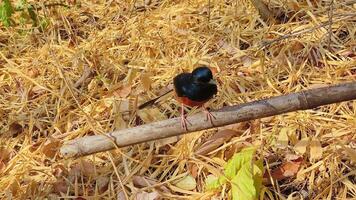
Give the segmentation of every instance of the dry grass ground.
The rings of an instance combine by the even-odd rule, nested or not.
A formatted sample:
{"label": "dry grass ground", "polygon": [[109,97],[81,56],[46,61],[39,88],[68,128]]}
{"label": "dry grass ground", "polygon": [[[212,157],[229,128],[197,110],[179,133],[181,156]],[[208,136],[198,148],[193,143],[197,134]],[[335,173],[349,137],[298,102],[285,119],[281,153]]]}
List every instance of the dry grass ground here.
{"label": "dry grass ground", "polygon": [[[30,23],[17,24],[7,28],[0,28],[0,198],[26,199],[58,198],[56,197],[95,199],[151,198],[157,196],[167,199],[229,199],[228,187],[218,191],[207,191],[204,186],[206,177],[210,174],[219,174],[229,157],[244,146],[255,145],[258,150],[257,156],[264,159],[266,169],[274,169],[297,157],[303,160],[289,178],[283,177],[273,184],[266,183],[261,199],[356,199],[356,141],[356,102],[345,102],[305,111],[295,112],[231,126],[236,134],[231,137],[223,137],[224,144],[201,155],[197,154],[201,147],[217,130],[202,131],[167,140],[146,143],[76,159],[63,159],[58,151],[63,141],[88,135],[98,134],[180,115],[176,100],[168,98],[158,106],[140,111],[135,115],[133,111],[136,105],[156,96],[167,88],[174,76],[183,71],[190,71],[201,63],[216,68],[220,93],[208,104],[211,109],[298,91],[309,88],[355,80],[356,70],[356,1],[334,1],[330,12],[330,1],[314,0],[301,1],[291,0],[268,0],[269,7],[279,15],[280,23],[270,24],[262,20],[249,0],[183,0],[121,1],[67,1],[71,8],[59,6],[43,7],[37,14],[47,25],[44,29],[32,28]],[[189,176],[194,178],[196,185],[192,188],[181,187],[175,180]],[[267,43],[286,35],[291,37]],[[200,111],[192,109],[189,113]]]}

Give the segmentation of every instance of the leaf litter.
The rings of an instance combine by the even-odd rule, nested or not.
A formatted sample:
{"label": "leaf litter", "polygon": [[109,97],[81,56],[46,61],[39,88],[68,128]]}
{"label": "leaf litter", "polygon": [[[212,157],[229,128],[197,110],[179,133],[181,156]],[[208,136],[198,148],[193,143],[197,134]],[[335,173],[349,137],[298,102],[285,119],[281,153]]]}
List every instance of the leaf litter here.
{"label": "leaf litter", "polygon": [[[19,23],[0,30],[0,131],[1,135],[0,158],[0,196],[18,199],[34,198],[123,199],[129,198],[144,199],[232,199],[230,191],[240,192],[241,187],[254,196],[257,192],[251,181],[261,168],[243,165],[242,171],[233,171],[232,184],[226,184],[217,190],[208,190],[205,186],[224,174],[226,163],[244,148],[254,145],[256,149],[254,158],[263,159],[265,180],[273,180],[275,184],[262,183],[260,195],[266,199],[293,199],[301,197],[311,199],[356,199],[355,178],[356,103],[351,101],[262,119],[257,123],[245,122],[207,131],[202,131],[153,143],[149,142],[93,155],[80,159],[62,159],[57,151],[62,143],[75,138],[107,132],[172,117],[179,116],[179,104],[170,96],[161,99],[158,106],[135,112],[135,106],[157,96],[171,84],[174,76],[183,71],[190,71],[202,63],[212,67],[219,84],[219,93],[208,105],[213,109],[299,91],[306,89],[355,80],[355,1],[333,1],[332,27],[324,26],[329,20],[330,1],[268,1],[267,6],[285,14],[286,20],[281,23],[269,24],[263,21],[249,1],[176,1],[111,1],[101,3],[94,1],[67,1],[71,8],[39,6],[38,16],[48,18],[49,24],[45,30]],[[193,108],[188,114],[201,111]],[[43,2],[28,1],[39,5]],[[228,128],[233,132],[222,132]]]}

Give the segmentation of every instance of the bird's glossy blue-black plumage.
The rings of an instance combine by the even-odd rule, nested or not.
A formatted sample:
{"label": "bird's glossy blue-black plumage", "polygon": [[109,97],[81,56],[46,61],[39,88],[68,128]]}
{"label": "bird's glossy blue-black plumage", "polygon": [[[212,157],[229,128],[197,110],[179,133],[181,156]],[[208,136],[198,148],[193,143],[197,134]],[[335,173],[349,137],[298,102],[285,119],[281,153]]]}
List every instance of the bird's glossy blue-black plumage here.
{"label": "bird's glossy blue-black plumage", "polygon": [[208,67],[200,67],[195,69],[192,73],[183,73],[175,77],[174,79],[175,93],[176,91],[178,97],[187,97],[191,100],[196,101],[205,101],[213,97],[217,92],[217,85],[210,82],[213,78],[212,73]]}

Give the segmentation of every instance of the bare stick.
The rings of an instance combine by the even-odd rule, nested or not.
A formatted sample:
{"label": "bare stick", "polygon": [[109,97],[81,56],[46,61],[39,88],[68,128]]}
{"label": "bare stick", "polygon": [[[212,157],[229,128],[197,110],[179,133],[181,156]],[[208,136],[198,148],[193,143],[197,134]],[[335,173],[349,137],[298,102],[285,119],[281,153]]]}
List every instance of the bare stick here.
{"label": "bare stick", "polygon": [[78,157],[113,149],[116,147],[122,147],[183,134],[189,132],[197,131],[207,129],[214,127],[218,127],[240,122],[266,117],[280,114],[298,110],[312,109],[323,105],[356,99],[356,82],[351,82],[332,86],[307,90],[290,94],[233,106],[230,106],[211,112],[217,118],[213,120],[214,125],[205,121],[205,116],[202,112],[186,118],[192,123],[187,127],[188,132],[181,128],[180,123],[180,118],[175,118],[156,122],[123,130],[115,131],[105,135],[101,135],[89,136],[69,141],[63,145],[60,151],[65,157]]}

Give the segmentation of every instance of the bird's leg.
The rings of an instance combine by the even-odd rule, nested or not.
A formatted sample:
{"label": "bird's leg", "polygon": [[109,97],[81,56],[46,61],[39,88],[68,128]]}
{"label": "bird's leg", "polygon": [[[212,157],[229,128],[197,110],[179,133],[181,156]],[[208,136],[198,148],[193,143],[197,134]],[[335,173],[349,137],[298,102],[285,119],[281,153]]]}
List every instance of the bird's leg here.
{"label": "bird's leg", "polygon": [[209,120],[212,125],[213,125],[213,123],[212,119],[216,119],[216,117],[210,112],[209,112],[207,108],[203,105],[202,108],[203,106],[204,111],[206,114],[206,119],[208,122]]}
{"label": "bird's leg", "polygon": [[184,113],[184,105],[182,102],[181,109],[181,127],[187,131],[188,130],[187,127],[187,123],[191,124],[190,123],[186,118],[185,114]]}

